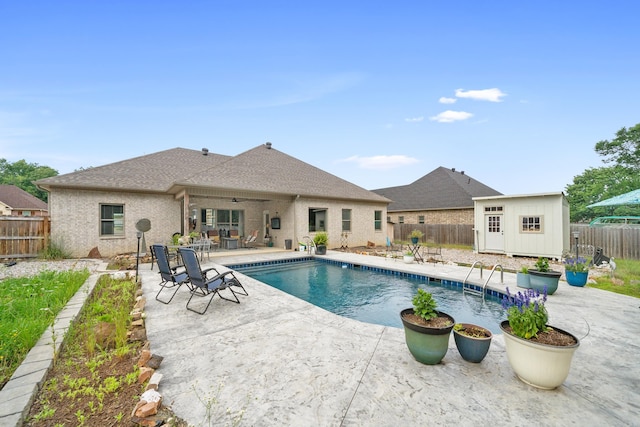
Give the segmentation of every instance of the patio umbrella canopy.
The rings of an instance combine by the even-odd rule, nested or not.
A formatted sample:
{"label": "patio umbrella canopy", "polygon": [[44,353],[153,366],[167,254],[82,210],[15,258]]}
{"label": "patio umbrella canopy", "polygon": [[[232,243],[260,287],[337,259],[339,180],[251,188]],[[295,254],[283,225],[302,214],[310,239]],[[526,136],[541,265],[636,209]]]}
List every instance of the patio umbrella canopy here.
{"label": "patio umbrella canopy", "polygon": [[602,206],[606,206],[629,205],[640,204],[640,189],[637,189],[630,192],[607,199],[601,201],[596,203],[591,204],[587,206],[589,208]]}

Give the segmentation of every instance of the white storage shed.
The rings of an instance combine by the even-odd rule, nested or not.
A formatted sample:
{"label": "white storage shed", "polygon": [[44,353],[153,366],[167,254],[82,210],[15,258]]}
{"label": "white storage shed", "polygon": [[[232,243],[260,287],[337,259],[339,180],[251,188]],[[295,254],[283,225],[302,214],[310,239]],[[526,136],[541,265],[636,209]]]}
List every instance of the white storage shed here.
{"label": "white storage shed", "polygon": [[551,193],[516,195],[505,195],[473,198],[474,204],[474,218],[475,250],[480,253],[496,253],[515,256],[545,257],[560,260],[563,252],[570,249],[570,230],[569,205],[563,192]]}

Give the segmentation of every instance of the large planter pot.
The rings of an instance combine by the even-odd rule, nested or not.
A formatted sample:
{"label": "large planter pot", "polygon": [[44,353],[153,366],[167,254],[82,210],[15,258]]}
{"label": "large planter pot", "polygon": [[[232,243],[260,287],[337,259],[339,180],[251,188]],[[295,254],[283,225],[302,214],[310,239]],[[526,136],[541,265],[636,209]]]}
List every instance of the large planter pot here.
{"label": "large planter pot", "polygon": [[555,346],[538,343],[518,337],[510,333],[505,329],[509,324],[507,319],[500,324],[504,336],[505,346],[508,360],[514,372],[519,379],[528,384],[541,389],[554,389],[561,385],[568,376],[573,355],[580,343],[576,336],[557,328],[552,328],[572,337],[577,341],[573,346]]}
{"label": "large planter pot", "polygon": [[403,255],[403,262],[409,264],[413,263],[414,261],[414,256],[412,255]]}
{"label": "large planter pot", "polygon": [[523,288],[531,288],[530,279],[530,275],[527,273],[517,272],[517,286]]}
{"label": "large planter pot", "polygon": [[454,317],[442,312],[437,312],[439,316],[449,318],[451,322],[449,326],[438,328],[427,327],[413,323],[405,319],[405,314],[413,314],[413,308],[409,308],[401,311],[400,316],[404,327],[406,344],[410,352],[417,361],[424,364],[433,365],[438,364],[444,357],[447,352],[450,334],[455,322]]}
{"label": "large planter pot", "polygon": [[460,331],[454,327],[453,331],[455,343],[458,350],[463,359],[469,362],[478,363],[484,359],[490,347],[492,336],[491,332],[485,328],[472,324],[462,323],[462,328],[467,331],[478,332],[478,336],[471,336]]}
{"label": "large planter pot", "polygon": [[315,253],[318,255],[325,255],[326,253],[326,245],[318,245],[317,244]]}
{"label": "large planter pot", "polygon": [[417,245],[415,244],[419,244],[418,243],[419,238],[417,237],[411,237],[411,240],[412,244]]}
{"label": "large planter pot", "polygon": [[545,287],[547,288],[547,294],[551,295],[557,290],[558,286],[559,280],[562,274],[561,272],[553,271],[542,272],[537,270],[532,269],[529,270],[530,280],[530,287],[535,290],[538,290],[539,292],[543,292]]}
{"label": "large planter pot", "polygon": [[565,271],[565,277],[568,284],[572,286],[582,287],[585,286],[588,279],[588,272],[577,272]]}

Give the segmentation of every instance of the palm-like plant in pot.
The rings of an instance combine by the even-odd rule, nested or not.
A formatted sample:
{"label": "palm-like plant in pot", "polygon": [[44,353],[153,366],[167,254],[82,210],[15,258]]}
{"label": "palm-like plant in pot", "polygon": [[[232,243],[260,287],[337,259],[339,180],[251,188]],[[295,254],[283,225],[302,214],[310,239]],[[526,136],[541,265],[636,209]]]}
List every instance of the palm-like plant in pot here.
{"label": "palm-like plant in pot", "polygon": [[418,289],[416,295],[412,298],[413,307],[402,310],[400,314],[405,333],[405,340],[410,352],[418,362],[431,365],[438,364],[444,357],[448,349],[448,344],[451,331],[455,322],[454,318],[448,314],[437,310],[437,302],[433,299],[432,294],[422,289]]}
{"label": "palm-like plant in pot", "polygon": [[529,269],[530,281],[530,287],[542,293],[546,288],[546,295],[552,295],[557,290],[560,277],[561,277],[562,273],[558,271],[551,270],[549,264],[548,258],[544,257],[539,257],[535,264],[535,269]]}
{"label": "palm-like plant in pot", "polygon": [[531,289],[512,295],[507,287],[507,294],[503,299],[502,303],[507,312],[507,320],[501,322],[500,327],[504,334],[506,352],[510,364],[515,373],[523,382],[542,389],[553,389],[561,385],[568,376],[573,355],[580,343],[577,337],[570,333],[558,328],[548,325],[548,315],[545,305],[547,294]]}

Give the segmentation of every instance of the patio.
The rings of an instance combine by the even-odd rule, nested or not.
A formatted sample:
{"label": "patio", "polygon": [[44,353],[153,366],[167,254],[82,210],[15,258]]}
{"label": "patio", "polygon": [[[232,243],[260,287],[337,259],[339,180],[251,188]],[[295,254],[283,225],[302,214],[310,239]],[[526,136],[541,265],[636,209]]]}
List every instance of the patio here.
{"label": "patio", "polygon": [[[590,288],[574,288],[563,282],[547,303],[551,324],[570,331],[581,339],[569,376],[562,386],[552,391],[538,390],[516,379],[507,361],[502,334],[496,334],[488,355],[481,364],[471,364],[461,359],[451,336],[448,353],[441,364],[429,367],[416,362],[405,347],[403,330],[358,322],[332,314],[248,277],[238,274],[249,293],[239,305],[216,299],[203,317],[185,309],[188,292],[182,288],[169,306],[154,300],[158,281],[157,271],[145,263],[140,272],[147,303],[147,332],[152,352],[165,357],[158,373],[164,375],[159,387],[165,404],[171,406],[177,415],[194,425],[232,425],[237,413],[242,412],[241,425],[279,426],[288,425],[340,426],[363,425],[386,426],[425,424],[432,425],[634,425],[640,417],[640,395],[637,390],[640,373],[638,366],[640,319],[640,300]],[[438,264],[405,264],[379,257],[329,251],[327,257],[337,260],[404,270],[462,281],[468,273],[468,268]],[[218,253],[202,266],[270,260],[307,254],[280,250],[237,251]],[[495,273],[488,286],[502,290],[507,286],[515,290],[515,274],[505,273],[503,285]],[[470,282],[481,284],[480,278],[472,274]]]}

